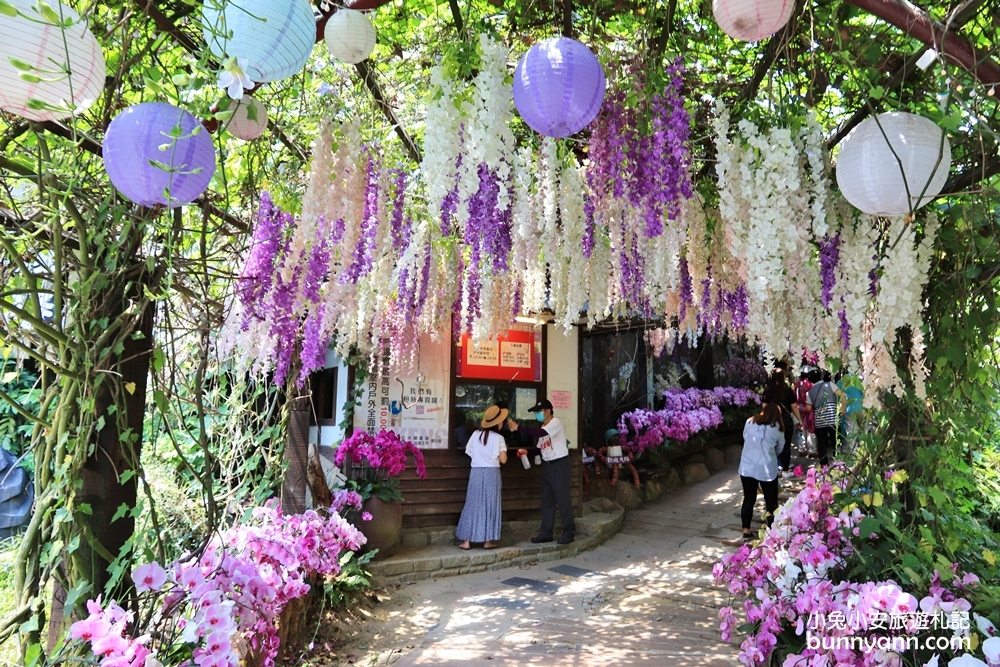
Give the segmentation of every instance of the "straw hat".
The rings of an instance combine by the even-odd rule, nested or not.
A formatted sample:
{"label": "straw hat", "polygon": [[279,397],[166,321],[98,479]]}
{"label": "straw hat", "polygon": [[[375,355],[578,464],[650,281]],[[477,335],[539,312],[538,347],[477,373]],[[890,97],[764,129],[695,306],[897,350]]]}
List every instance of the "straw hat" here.
{"label": "straw hat", "polygon": [[485,429],[503,423],[506,419],[509,413],[509,409],[502,409],[495,405],[491,405],[485,412],[480,426]]}

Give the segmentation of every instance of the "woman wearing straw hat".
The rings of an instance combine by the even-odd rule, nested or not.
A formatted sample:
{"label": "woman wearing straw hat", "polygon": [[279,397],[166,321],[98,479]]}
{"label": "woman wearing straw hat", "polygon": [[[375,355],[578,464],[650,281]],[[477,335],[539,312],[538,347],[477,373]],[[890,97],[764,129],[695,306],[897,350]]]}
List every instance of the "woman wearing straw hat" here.
{"label": "woman wearing straw hat", "polygon": [[456,531],[456,538],[463,541],[458,547],[465,550],[471,549],[471,542],[482,542],[485,549],[493,549],[500,537],[501,525],[501,478],[499,466],[507,461],[506,444],[499,431],[510,412],[493,404],[485,411],[480,428],[468,439],[465,452],[471,459],[471,469],[466,501]]}

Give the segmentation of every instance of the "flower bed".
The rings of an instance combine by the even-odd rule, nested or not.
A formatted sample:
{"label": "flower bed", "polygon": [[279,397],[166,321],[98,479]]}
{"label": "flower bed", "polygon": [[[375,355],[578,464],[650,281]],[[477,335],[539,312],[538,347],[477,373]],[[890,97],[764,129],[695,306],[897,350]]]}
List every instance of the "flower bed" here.
{"label": "flower bed", "polygon": [[[905,588],[893,580],[863,581],[865,566],[860,545],[880,538],[870,530],[874,523],[854,501],[837,510],[838,500],[845,495],[847,485],[842,470],[820,471],[809,469],[804,490],[777,510],[774,522],[757,546],[746,545],[723,558],[712,570],[717,583],[724,584],[742,608],[746,623],[741,625],[733,605],[720,610],[722,638],[729,641],[738,633],[745,633],[738,659],[747,667],[775,664],[791,667],[848,666],[867,667],[904,664],[936,667],[942,644],[936,639],[944,634],[951,654],[971,650],[984,638],[983,649],[991,665],[1000,664],[1000,640],[991,621],[974,613],[975,627],[970,623],[971,595],[981,586],[977,574],[960,572],[958,563],[951,563],[943,573],[935,569],[920,599],[917,585]],[[884,503],[881,494],[868,491],[853,495],[872,509]],[[957,665],[986,665],[969,654],[951,661]],[[901,481],[905,473],[893,473]]]}
{"label": "flower bed", "polygon": [[618,423],[618,429],[625,443],[637,452],[654,449],[670,440],[685,442],[694,434],[723,424],[724,420],[721,408],[732,406],[741,407],[760,403],[759,395],[748,389],[729,387],[718,387],[712,390],[690,389],[669,389],[664,392],[665,408],[658,410],[639,409],[623,414]]}
{"label": "flower bed", "polygon": [[278,618],[289,602],[307,595],[312,577],[338,574],[346,552],[358,551],[366,537],[337,513],[347,506],[361,508],[361,498],[356,492],[338,491],[328,516],[313,511],[285,517],[274,502],[255,510],[248,523],[220,532],[201,553],[180,559],[165,568],[155,561],[135,568],[132,575],[139,598],[139,614],[125,610],[113,600],[105,604],[99,598],[87,602],[88,617],[71,625],[69,648],[83,641],[103,667],[158,667],[181,664],[202,667],[235,667],[242,662],[273,667],[279,651]]}

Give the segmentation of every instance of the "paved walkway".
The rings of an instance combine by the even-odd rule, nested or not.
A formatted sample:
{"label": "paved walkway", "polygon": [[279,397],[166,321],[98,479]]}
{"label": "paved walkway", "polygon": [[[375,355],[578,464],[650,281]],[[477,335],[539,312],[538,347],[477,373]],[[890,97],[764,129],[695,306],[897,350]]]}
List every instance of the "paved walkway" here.
{"label": "paved walkway", "polygon": [[735,463],[703,482],[682,489],[627,514],[621,531],[602,545],[563,561],[525,564],[517,568],[415,582],[389,594],[391,598],[374,609],[383,628],[353,657],[354,664],[391,665],[398,667],[486,665],[527,666],[651,665],[729,667],[737,664],[735,647],[719,640],[717,612],[727,601],[726,592],[712,585],[711,566],[738,542],[741,491]]}

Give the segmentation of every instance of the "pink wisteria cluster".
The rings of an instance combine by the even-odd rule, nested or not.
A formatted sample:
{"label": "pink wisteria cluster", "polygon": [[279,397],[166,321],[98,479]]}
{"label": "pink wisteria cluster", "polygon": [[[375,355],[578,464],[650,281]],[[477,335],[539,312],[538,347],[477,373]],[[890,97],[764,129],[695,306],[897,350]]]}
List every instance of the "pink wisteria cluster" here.
{"label": "pink wisteria cluster", "polygon": [[669,440],[685,442],[694,434],[720,425],[725,421],[720,408],[734,406],[741,407],[760,402],[759,396],[751,390],[733,387],[718,387],[710,390],[670,388],[663,393],[665,403],[664,408],[657,410],[638,409],[624,414],[619,418],[618,429],[624,436],[623,440],[636,452],[654,449]]}
{"label": "pink wisteria cluster", "polygon": [[254,510],[250,522],[222,532],[199,555],[182,558],[165,567],[156,562],[140,565],[131,574],[142,606],[147,610],[138,617],[151,620],[147,626],[136,628],[132,611],[126,612],[114,600],[104,605],[99,597],[87,603],[88,617],[71,625],[69,638],[87,643],[101,667],[155,667],[165,662],[202,667],[235,667],[252,654],[264,667],[274,666],[280,645],[276,622],[288,602],[308,594],[312,577],[338,574],[343,553],[358,550],[366,541],[365,536],[337,513],[348,507],[360,508],[362,500],[355,491],[337,491],[329,514],[311,511],[285,517],[275,502]]}
{"label": "pink wisteria cluster", "polygon": [[[944,585],[936,570],[927,595],[920,600],[893,581],[854,582],[843,578],[849,557],[854,554],[853,540],[876,537],[860,533],[860,525],[865,516],[857,506],[837,512],[833,496],[843,490],[843,482],[831,480],[834,473],[809,469],[803,490],[777,511],[774,522],[757,546],[745,545],[733,554],[728,554],[712,569],[717,583],[726,585],[730,593],[741,601],[746,622],[753,627],[742,642],[738,659],[748,667],[757,667],[778,661],[785,667],[822,667],[834,665],[864,667],[899,666],[901,647],[916,646],[906,638],[926,636],[931,626],[921,620],[970,610],[971,605],[962,595],[979,583],[976,574],[959,574],[957,564],[952,566],[950,588]],[[719,611],[721,636],[729,642],[741,623],[733,606],[726,606]]]}

